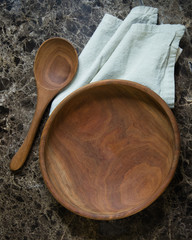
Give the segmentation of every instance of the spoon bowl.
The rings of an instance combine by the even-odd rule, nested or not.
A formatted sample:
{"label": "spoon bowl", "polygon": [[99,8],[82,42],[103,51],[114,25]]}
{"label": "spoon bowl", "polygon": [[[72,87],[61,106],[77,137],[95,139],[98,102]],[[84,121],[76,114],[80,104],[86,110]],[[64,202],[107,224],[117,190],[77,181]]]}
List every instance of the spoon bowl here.
{"label": "spoon bowl", "polygon": [[66,39],[60,38],[52,38],[45,41],[40,47],[36,55],[34,66],[34,74],[36,79],[37,91],[37,101],[36,110],[30,128],[26,137],[22,145],[18,151],[12,159],[10,163],[10,169],[13,171],[20,169],[26,160],[30,150],[37,130],[41,119],[46,108],[52,99],[56,96],[58,92],[71,82],[77,70],[78,64],[78,56],[76,51],[72,45]]}
{"label": "spoon bowl", "polygon": [[76,71],[77,63],[77,54],[73,46],[67,41],[61,38],[54,38],[48,40],[43,43],[37,53],[34,65],[34,72],[37,83],[44,87],[44,88],[52,90],[65,87],[72,79]]}

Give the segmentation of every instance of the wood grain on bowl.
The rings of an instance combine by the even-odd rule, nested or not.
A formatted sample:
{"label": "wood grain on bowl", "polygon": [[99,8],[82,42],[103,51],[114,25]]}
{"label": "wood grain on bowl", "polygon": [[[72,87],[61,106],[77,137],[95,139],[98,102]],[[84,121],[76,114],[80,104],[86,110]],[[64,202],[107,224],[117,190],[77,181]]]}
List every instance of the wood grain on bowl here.
{"label": "wood grain on bowl", "polygon": [[133,214],[141,210],[146,207],[156,199],[164,190],[170,181],[174,173],[178,161],[179,149],[179,135],[175,119],[171,111],[159,96],[150,90],[140,85],[128,81],[118,80],[106,80],[98,83],[91,84],[78,90],[64,100],[51,116],[46,125],[42,135],[40,150],[40,163],[43,176],[46,183],[50,191],[57,200],[64,206],[74,212],[83,216],[101,220],[122,218]]}

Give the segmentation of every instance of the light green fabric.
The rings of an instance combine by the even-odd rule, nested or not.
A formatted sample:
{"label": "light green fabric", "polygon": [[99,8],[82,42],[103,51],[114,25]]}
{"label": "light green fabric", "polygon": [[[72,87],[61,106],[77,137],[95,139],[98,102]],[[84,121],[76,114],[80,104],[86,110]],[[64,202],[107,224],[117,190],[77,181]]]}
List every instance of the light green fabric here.
{"label": "light green fabric", "polygon": [[108,14],[106,14],[82,52],[79,57],[79,65],[77,73],[71,84],[66,87],[52,102],[50,114],[58,104],[68,95],[80,87],[92,82],[108,79],[122,79],[134,81],[144,85],[150,88],[162,97],[171,108],[174,107],[175,97],[175,91],[174,70],[175,62],[178,58],[182,50],[179,47],[179,42],[185,31],[185,27],[179,24],[171,25],[169,24],[157,25],[158,9],[144,6],[140,6],[132,9],[124,21]]}

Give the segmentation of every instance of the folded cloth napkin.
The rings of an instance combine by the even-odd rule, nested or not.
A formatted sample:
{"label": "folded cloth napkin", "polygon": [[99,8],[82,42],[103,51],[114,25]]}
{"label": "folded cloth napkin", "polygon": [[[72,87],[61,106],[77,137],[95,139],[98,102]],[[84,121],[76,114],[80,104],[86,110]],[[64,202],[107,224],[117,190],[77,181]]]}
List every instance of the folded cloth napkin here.
{"label": "folded cloth napkin", "polygon": [[53,101],[51,107],[50,114],[55,108],[64,98],[77,89],[91,82],[107,79],[122,79],[134,81],[144,85],[150,88],[163,98],[170,108],[174,107],[175,97],[175,92],[174,69],[175,63],[182,50],[179,47],[179,42],[183,35],[185,30],[185,26],[178,24],[169,24],[157,25],[158,9],[145,6],[140,6],[132,9],[124,21],[108,14],[105,15],[89,41],[82,52],[79,57],[79,66],[76,75],[71,83],[63,91],[59,93]]}

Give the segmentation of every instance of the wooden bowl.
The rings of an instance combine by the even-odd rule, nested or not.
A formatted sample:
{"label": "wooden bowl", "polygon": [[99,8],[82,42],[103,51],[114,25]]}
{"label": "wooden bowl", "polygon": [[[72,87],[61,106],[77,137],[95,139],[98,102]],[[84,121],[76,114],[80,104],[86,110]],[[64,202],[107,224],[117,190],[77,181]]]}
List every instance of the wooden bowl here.
{"label": "wooden bowl", "polygon": [[57,201],[65,207],[75,213],[88,218],[103,220],[117,219],[126,217],[134,214],[149,206],[152,202],[158,198],[168,185],[174,174],[178,162],[179,152],[179,134],[175,118],[168,106],[160,97],[151,90],[139,84],[128,81],[111,79],[113,80],[105,80],[87,85],[77,90],[63,100],[51,115],[46,124],[42,134],[40,146],[40,166],[44,180],[48,188]]}

